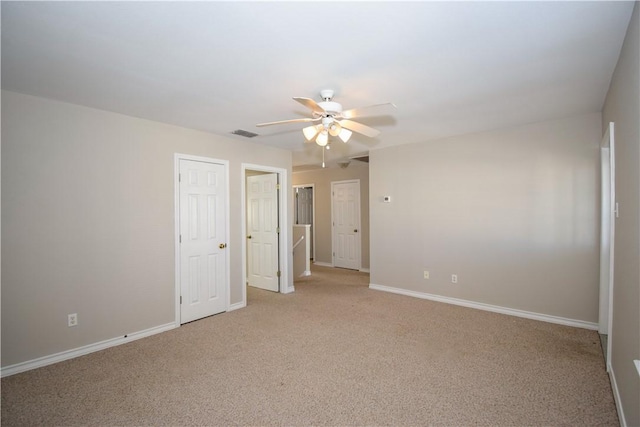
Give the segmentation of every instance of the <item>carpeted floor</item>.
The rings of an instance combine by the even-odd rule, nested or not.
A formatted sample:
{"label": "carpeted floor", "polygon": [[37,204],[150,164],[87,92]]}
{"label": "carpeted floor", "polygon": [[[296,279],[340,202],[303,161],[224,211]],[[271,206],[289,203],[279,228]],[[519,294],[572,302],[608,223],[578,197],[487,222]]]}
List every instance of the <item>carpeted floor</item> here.
{"label": "carpeted floor", "polygon": [[297,281],[295,294],[283,295],[249,288],[247,308],[197,321],[168,332],[64,362],[2,379],[2,426],[71,425],[232,425],[343,426],[360,425],[604,426],[619,426],[597,332],[588,331],[370,290],[368,274],[314,266],[313,275]]}

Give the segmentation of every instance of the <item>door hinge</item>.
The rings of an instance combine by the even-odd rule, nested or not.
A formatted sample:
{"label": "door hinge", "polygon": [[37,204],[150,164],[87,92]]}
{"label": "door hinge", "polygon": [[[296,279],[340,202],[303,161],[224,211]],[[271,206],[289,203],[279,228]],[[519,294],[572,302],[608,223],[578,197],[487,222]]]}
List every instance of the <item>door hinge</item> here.
{"label": "door hinge", "polygon": [[281,185],[280,184],[276,184],[276,189],[279,190],[281,189]]}
{"label": "door hinge", "polygon": [[182,296],[180,296],[180,304],[182,304]]}
{"label": "door hinge", "polygon": [[281,272],[279,269],[277,272],[277,277],[281,277]]}
{"label": "door hinge", "polygon": [[181,243],[181,235],[179,235],[179,243]]}
{"label": "door hinge", "polygon": [[181,182],[181,173],[178,174],[179,182]]}
{"label": "door hinge", "polygon": [[276,229],[276,233],[279,234],[280,232],[280,227],[277,227]]}

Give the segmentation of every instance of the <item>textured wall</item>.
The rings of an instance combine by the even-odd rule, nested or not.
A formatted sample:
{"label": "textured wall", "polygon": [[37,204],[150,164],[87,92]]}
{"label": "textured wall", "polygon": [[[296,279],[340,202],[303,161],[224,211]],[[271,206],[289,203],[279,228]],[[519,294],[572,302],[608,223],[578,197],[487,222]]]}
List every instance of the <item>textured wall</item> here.
{"label": "textured wall", "polygon": [[[242,302],[241,209],[241,162],[291,169],[291,152],[126,116],[9,92],[2,93],[2,365],[7,366],[173,322],[175,318],[174,245],[174,152],[229,160],[230,198],[230,298],[232,304]],[[67,313],[79,313],[79,327],[67,328]]]}
{"label": "textured wall", "polygon": [[620,214],[615,223],[615,247],[613,317],[611,342],[612,346],[611,362],[627,426],[640,426],[640,378],[633,364],[633,359],[640,359],[640,152],[640,6],[637,2],[603,110],[603,120],[605,124],[615,122],[616,200],[620,205]]}
{"label": "textured wall", "polygon": [[[594,322],[598,320],[599,200],[599,145],[601,138],[601,115],[594,113],[573,118],[372,151],[370,164],[371,266],[371,283],[577,320]],[[458,274],[458,284],[451,284],[451,274]],[[391,196],[392,203],[382,203],[382,196]],[[429,270],[431,279],[423,279],[423,270]]]}

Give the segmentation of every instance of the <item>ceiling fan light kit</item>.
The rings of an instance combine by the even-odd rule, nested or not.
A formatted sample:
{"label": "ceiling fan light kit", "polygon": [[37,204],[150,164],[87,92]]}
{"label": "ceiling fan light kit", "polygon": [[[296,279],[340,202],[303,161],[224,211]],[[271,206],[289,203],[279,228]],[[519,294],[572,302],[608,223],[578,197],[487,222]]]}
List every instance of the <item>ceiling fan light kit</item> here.
{"label": "ceiling fan light kit", "polygon": [[[379,135],[380,131],[350,119],[366,114],[370,110],[374,108],[389,105],[395,107],[393,103],[387,103],[379,104],[343,111],[342,105],[332,100],[335,91],[329,89],[319,91],[322,101],[317,103],[313,100],[309,98],[299,97],[292,98],[311,110],[313,117],[307,118],[293,119],[257,124],[258,127],[278,124],[308,122],[316,122],[320,121],[321,123],[305,127],[302,131],[305,138],[309,142],[315,139],[316,144],[322,147],[329,148],[329,136],[337,137],[345,143],[349,140],[353,132],[359,133],[369,137],[375,137]],[[324,166],[324,149],[323,151],[323,168]]]}
{"label": "ceiling fan light kit", "polygon": [[338,137],[345,143],[348,141],[352,134],[352,132],[344,128],[339,132]]}
{"label": "ceiling fan light kit", "polygon": [[328,133],[324,128],[318,135],[316,139],[317,146],[318,145],[322,147],[326,146],[328,143]]}
{"label": "ceiling fan light kit", "polygon": [[303,133],[307,141],[311,141],[318,133],[320,129],[321,125],[312,125],[314,126],[309,126],[302,129]]}

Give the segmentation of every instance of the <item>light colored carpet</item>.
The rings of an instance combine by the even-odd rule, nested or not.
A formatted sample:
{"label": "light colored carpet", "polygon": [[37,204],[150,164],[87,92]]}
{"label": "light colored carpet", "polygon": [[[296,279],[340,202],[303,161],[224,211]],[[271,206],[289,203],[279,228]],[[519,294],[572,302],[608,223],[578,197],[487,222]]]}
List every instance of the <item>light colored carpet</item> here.
{"label": "light colored carpet", "polygon": [[249,288],[247,308],[207,318],[158,335],[65,362],[2,379],[2,426],[71,425],[278,425],[297,426],[320,425],[391,425],[414,426],[432,425],[539,426],[619,426],[597,332],[561,326],[370,290],[368,274],[315,267],[312,276],[297,281],[295,294],[283,295]]}

